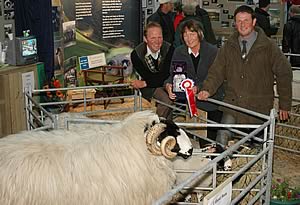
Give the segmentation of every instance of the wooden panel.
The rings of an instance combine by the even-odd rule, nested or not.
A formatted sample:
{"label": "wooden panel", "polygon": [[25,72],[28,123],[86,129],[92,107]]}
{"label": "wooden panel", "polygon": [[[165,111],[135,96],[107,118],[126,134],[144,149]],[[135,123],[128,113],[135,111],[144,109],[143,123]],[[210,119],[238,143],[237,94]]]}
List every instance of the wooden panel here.
{"label": "wooden panel", "polygon": [[0,75],[0,137],[3,137],[11,133],[12,133],[11,126],[10,104],[9,97],[9,90],[7,89],[8,81],[9,83],[8,76],[9,75]]}
{"label": "wooden panel", "polygon": [[[200,127],[193,131],[196,133],[201,136],[206,137],[207,137],[207,128],[205,127]],[[194,118],[196,117],[191,118],[190,116],[186,116],[186,122],[197,123],[206,123],[206,121],[202,120],[198,119],[200,118]],[[198,115],[200,117],[204,119],[207,119],[207,112],[203,111],[204,110],[197,109]]]}
{"label": "wooden panel", "polygon": [[9,75],[10,104],[11,119],[12,133],[15,133],[19,131],[27,129],[26,128],[26,118],[24,108],[24,96],[22,90],[22,73],[16,72],[18,73],[13,73]]}
{"label": "wooden panel", "polygon": [[36,73],[36,69],[37,65],[42,64],[40,63],[36,64],[21,66],[9,66],[1,68],[0,69],[0,75],[5,75],[13,73],[22,73],[31,71],[35,71]]}
{"label": "wooden panel", "polygon": [[9,66],[4,68],[0,68],[0,128],[0,137],[2,137],[12,133],[16,133],[26,129],[26,121],[24,95],[22,85],[22,74],[27,72],[34,71],[35,81],[35,85],[37,85],[37,73],[36,71],[37,67],[36,63],[31,65],[21,66]]}

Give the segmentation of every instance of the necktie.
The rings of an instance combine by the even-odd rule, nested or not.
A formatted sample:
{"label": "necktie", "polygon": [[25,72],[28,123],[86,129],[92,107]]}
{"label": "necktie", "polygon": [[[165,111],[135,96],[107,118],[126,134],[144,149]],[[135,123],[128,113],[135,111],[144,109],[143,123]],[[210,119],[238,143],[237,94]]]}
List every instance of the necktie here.
{"label": "necktie", "polygon": [[247,54],[246,46],[247,42],[246,40],[242,40],[242,59],[245,59]]}

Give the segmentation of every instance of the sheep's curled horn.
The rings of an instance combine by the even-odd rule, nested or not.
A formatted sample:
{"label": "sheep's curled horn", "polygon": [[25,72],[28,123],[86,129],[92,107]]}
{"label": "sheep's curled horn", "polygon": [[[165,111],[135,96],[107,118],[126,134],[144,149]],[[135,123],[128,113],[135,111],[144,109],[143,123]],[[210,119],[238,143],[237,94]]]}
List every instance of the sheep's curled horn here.
{"label": "sheep's curled horn", "polygon": [[162,123],[158,123],[149,128],[149,129],[146,136],[146,144],[148,149],[152,154],[157,155],[162,155],[161,150],[157,143],[157,139],[160,134],[161,133],[163,132],[166,126],[166,125]]}
{"label": "sheep's curled horn", "polygon": [[159,147],[159,144],[158,146],[157,139],[161,133],[165,130],[166,124],[161,123],[157,123],[150,128],[149,129],[146,136],[146,144],[149,151],[155,155],[164,155],[165,157],[170,159],[176,157],[177,153],[171,151],[174,147],[176,144],[176,139],[172,136],[168,136],[162,140],[162,141]]}

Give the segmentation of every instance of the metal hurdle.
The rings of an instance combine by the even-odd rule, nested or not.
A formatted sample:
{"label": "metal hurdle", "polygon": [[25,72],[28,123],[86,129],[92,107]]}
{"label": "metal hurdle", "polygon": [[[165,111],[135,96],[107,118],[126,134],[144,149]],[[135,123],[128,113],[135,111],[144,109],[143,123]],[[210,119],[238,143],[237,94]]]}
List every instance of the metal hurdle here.
{"label": "metal hurdle", "polygon": [[[217,197],[219,193],[214,193],[215,191],[228,184],[232,184],[231,192],[237,193],[231,199],[230,204],[240,204],[240,201],[250,192],[255,193],[255,195],[249,200],[247,204],[253,204],[257,203],[262,204],[269,204],[270,200],[270,193],[272,173],[272,163],[274,138],[275,118],[275,110],[271,111],[270,116],[268,116],[225,103],[210,99],[209,101],[243,112],[247,113],[266,120],[264,123],[255,125],[237,124],[217,124],[214,122],[208,123],[175,123],[178,125],[187,129],[190,127],[216,127],[227,128],[243,137],[232,146],[222,153],[206,153],[196,149],[193,154],[198,157],[213,156],[216,157],[204,166],[197,170],[190,170],[188,169],[174,170],[178,173],[189,173],[192,175],[168,192],[155,202],[154,205],[169,204],[175,195],[185,190],[193,191],[202,193],[206,193],[203,200],[196,203],[195,202],[173,201],[172,204],[185,204],[189,205],[196,204],[205,204],[208,196],[212,193]],[[238,170],[226,171],[218,170],[217,165],[218,163],[229,155],[235,158],[247,158],[250,160]],[[255,154],[247,154],[239,153],[238,149],[250,139],[254,139],[261,143],[261,149]],[[68,130],[70,123],[115,123],[120,121],[112,120],[77,119],[66,119],[65,123]],[[241,188],[235,188],[233,184],[237,182],[245,175],[249,175],[254,176],[250,183]],[[210,186],[194,186],[203,176],[208,173],[212,175],[212,181]],[[248,128],[255,129],[249,134],[245,133],[237,129],[239,128]],[[228,178],[225,180],[226,184],[219,182],[218,178],[221,174]],[[262,131],[264,132],[263,139],[256,137],[256,135]],[[187,112],[171,105],[170,107],[179,111]],[[256,164],[260,169],[255,171],[251,170]],[[195,134],[196,137],[202,137]]]}
{"label": "metal hurdle", "polygon": [[[293,56],[300,57],[300,54],[286,53],[283,54],[288,57]],[[300,70],[300,67],[292,67],[293,70]]]}
{"label": "metal hurdle", "polygon": [[[283,122],[277,122],[276,125],[275,139],[275,143],[274,148],[289,152],[300,155],[300,110],[297,108],[300,104],[300,94],[299,89],[300,85],[300,81],[299,77],[300,67],[292,67],[294,76],[292,83],[293,89],[293,93],[292,102],[293,108],[291,112],[289,113],[290,117],[289,121]],[[300,54],[286,53],[285,54],[287,57],[292,56],[296,56],[300,57]],[[278,96],[275,97],[278,98]]]}
{"label": "metal hurdle", "polygon": [[[242,138],[232,146],[222,153],[218,154],[205,153],[198,150],[195,150],[193,154],[201,157],[210,155],[214,155],[216,157],[206,165],[198,170],[177,170],[180,172],[187,172],[191,173],[191,176],[168,192],[155,202],[154,205],[159,205],[171,203],[173,197],[184,190],[192,190],[196,192],[210,192],[204,197],[203,201],[199,201],[198,203],[188,202],[177,202],[172,204],[210,204],[208,202],[218,196],[218,193],[213,193],[217,190],[226,185],[217,182],[218,175],[226,174],[229,177],[225,180],[227,184],[231,184],[232,189],[230,193],[235,193],[229,204],[240,204],[241,200],[251,192],[256,194],[248,200],[247,204],[253,204],[257,203],[262,204],[270,204],[270,192],[272,176],[272,163],[275,123],[275,110],[271,111],[270,116],[268,116],[245,109],[225,103],[211,99],[208,101],[242,112],[267,120],[262,125],[231,124],[217,124],[211,120],[209,124],[203,123],[177,123],[178,125],[186,127],[220,127],[227,128],[236,133],[243,136]],[[222,171],[217,169],[217,164],[222,160],[230,155],[234,158],[249,158],[249,161],[239,169],[230,171]],[[239,153],[238,149],[250,139],[254,139],[262,144],[261,149],[254,155]],[[210,187],[195,187],[194,185],[207,173],[212,174],[212,182]],[[235,188],[234,184],[238,182],[243,175],[250,175],[255,176],[251,182],[242,188]],[[250,128],[254,129],[250,134],[244,133],[236,128]],[[259,166],[261,170],[255,171],[249,170],[259,163],[257,162],[261,162]],[[264,135],[263,139],[254,136],[263,131]],[[204,138],[195,134],[196,137]],[[210,198],[205,198],[209,196]]]}
{"label": "metal hurdle", "polygon": [[[260,125],[239,125],[235,124],[231,125],[227,124],[217,124],[211,121],[208,123],[176,123],[179,125],[187,128],[192,127],[220,127],[227,128],[236,133],[242,136],[242,138],[232,146],[222,153],[218,154],[205,153],[200,150],[196,150],[193,154],[200,157],[210,156],[214,156],[216,157],[203,167],[197,170],[175,170],[179,173],[186,172],[191,173],[191,176],[168,192],[154,203],[156,205],[169,203],[174,195],[178,193],[182,190],[192,190],[198,192],[207,193],[204,197],[209,196],[207,192],[212,193],[224,185],[217,180],[218,176],[225,174],[228,178],[225,183],[233,184],[245,175],[256,176],[251,182],[244,187],[240,188],[236,188],[233,186],[231,192],[237,193],[232,199],[230,204],[238,204],[250,192],[255,194],[248,202],[248,204],[255,204],[256,202],[260,204],[269,204],[270,198],[270,191],[272,172],[272,161],[276,112],[273,109],[269,117],[264,115],[241,108],[225,103],[209,99],[209,101],[224,106],[264,119],[266,122]],[[26,105],[26,110],[28,113],[28,117],[29,129],[48,129],[49,127],[36,126],[36,124],[43,123],[43,116],[50,115],[43,107],[43,103],[39,104],[35,102],[33,93],[47,92],[53,90],[33,90],[30,95],[30,92],[26,93],[26,99],[28,102]],[[219,162],[228,156],[232,156],[234,158],[249,158],[249,160],[241,169],[230,171],[224,171],[218,170],[217,165]],[[250,139],[254,139],[262,144],[261,150],[257,153],[253,155],[247,154],[242,154],[237,150]],[[212,181],[211,186],[203,187],[197,187],[193,186],[205,173],[210,173],[212,176]],[[113,123],[118,121],[98,120],[85,119],[85,123]],[[137,101],[142,99],[135,92],[134,99],[134,105],[132,111],[137,111]],[[204,204],[204,200],[208,200],[205,198],[203,200],[196,203],[184,202],[175,202],[175,204]],[[249,134],[240,131],[238,128],[248,128],[255,129]],[[249,171],[253,166],[258,164],[258,162],[262,162],[259,165],[260,169],[257,171]],[[255,136],[263,130],[265,136],[261,139]],[[87,99],[73,101],[82,103],[83,102],[86,107]],[[173,106],[173,109],[186,113],[186,111]],[[90,85],[89,87],[79,87],[76,89],[91,89]],[[68,119],[68,121],[78,122],[83,120]],[[54,102],[54,104],[63,103],[69,103],[69,101],[65,101],[61,102]],[[37,107],[41,111],[37,111],[42,113],[43,114],[36,114]],[[56,125],[52,116],[53,124],[53,129]],[[64,88],[62,90],[75,89],[73,88]],[[86,111],[85,113],[97,112],[95,111]],[[193,135],[197,137],[203,137],[195,134]],[[45,103],[45,105],[49,105],[49,103]],[[98,99],[103,101],[103,98]],[[57,89],[53,89],[55,92]],[[141,109],[141,103],[139,108]]]}
{"label": "metal hurdle", "polygon": [[[27,130],[38,130],[57,129],[57,118],[51,112],[46,109],[47,106],[53,106],[70,104],[79,103],[83,103],[83,110],[82,114],[92,114],[102,112],[110,112],[133,111],[142,110],[142,99],[140,92],[134,90],[133,94],[116,96],[112,97],[102,97],[91,99],[87,99],[87,90],[94,89],[103,89],[110,88],[108,89],[121,88],[128,88],[131,84],[113,84],[111,85],[83,86],[83,87],[60,88],[42,89],[32,89],[28,88],[25,94],[25,105],[27,125]],[[46,92],[54,92],[59,91],[64,92],[73,91],[75,90],[79,90],[83,92],[83,99],[77,100],[67,99],[69,100],[50,102],[39,102],[38,98],[42,95],[46,95]],[[133,106],[125,108],[124,107],[120,108],[110,109],[93,110],[87,111],[87,104],[92,101],[95,102],[112,100],[121,99],[131,99],[133,98]],[[46,118],[51,121],[50,125],[45,125],[45,120]]]}
{"label": "metal hurdle", "polygon": [[283,122],[278,122],[276,123],[275,144],[274,148],[300,155],[300,115],[298,107],[299,108],[300,104],[299,104],[300,100],[293,98],[293,102],[296,102],[298,105],[295,105],[296,109],[295,109],[289,113],[290,117],[289,121]]}

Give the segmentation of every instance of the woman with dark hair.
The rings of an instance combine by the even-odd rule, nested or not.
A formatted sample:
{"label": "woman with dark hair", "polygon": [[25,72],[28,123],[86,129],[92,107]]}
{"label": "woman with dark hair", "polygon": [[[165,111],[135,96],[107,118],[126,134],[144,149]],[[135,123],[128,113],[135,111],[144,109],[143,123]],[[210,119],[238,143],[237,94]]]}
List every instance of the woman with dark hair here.
{"label": "woman with dark hair", "polygon": [[[201,88],[203,82],[208,74],[208,70],[214,61],[218,51],[217,47],[205,41],[203,37],[203,30],[202,25],[198,22],[194,20],[189,20],[184,22],[181,32],[181,37],[184,43],[184,44],[176,48],[172,57],[171,65],[171,74],[169,78],[165,81],[165,86],[168,93],[169,98],[173,100],[180,98],[180,95],[174,93],[173,84],[174,70],[178,64],[182,65],[182,73],[186,73],[186,78],[193,80],[194,83],[193,91],[195,95]],[[217,105],[207,102],[203,102],[197,101],[197,107],[207,112],[208,114],[208,119],[218,122],[220,121],[222,114],[218,109]],[[218,93],[213,97],[222,101],[223,93],[221,88]],[[208,135],[213,138],[215,137],[215,133],[208,132]]]}

